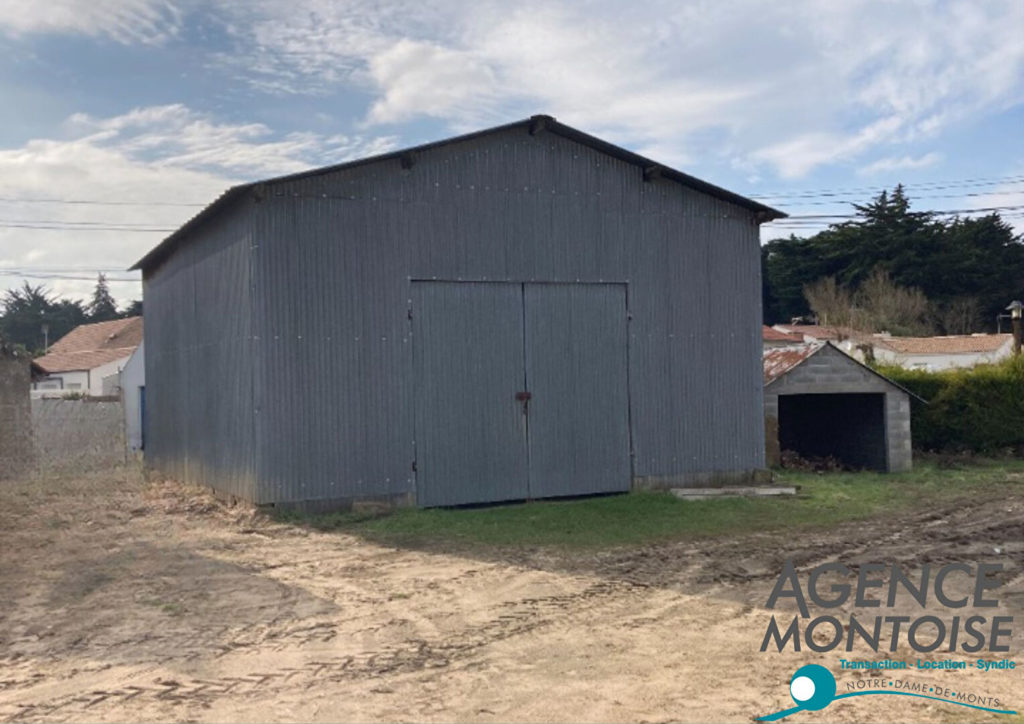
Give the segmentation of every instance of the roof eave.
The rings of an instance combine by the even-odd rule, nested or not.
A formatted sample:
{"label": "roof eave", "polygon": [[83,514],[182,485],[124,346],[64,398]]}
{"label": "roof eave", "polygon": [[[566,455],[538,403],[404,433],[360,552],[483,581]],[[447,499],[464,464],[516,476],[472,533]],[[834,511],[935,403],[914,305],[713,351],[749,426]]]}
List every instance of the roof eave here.
{"label": "roof eave", "polygon": [[170,253],[175,242],[186,234],[212,217],[231,201],[242,196],[244,192],[263,182],[255,182],[250,184],[237,185],[228,189],[205,207],[196,215],[187,221],[183,225],[166,237],[156,246],[129,268],[128,271],[144,270],[157,262]]}

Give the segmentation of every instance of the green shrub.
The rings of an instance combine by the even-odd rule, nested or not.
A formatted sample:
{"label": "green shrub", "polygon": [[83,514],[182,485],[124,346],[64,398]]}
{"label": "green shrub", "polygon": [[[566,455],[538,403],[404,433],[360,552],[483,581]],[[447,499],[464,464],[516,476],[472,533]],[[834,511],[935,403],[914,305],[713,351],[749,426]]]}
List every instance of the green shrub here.
{"label": "green shrub", "polygon": [[894,366],[877,366],[878,371],[925,400],[927,404],[912,399],[912,431],[915,447],[927,451],[989,453],[1024,452],[1024,358],[1017,356],[999,363],[980,365],[970,369],[958,369],[935,372],[906,369]]}

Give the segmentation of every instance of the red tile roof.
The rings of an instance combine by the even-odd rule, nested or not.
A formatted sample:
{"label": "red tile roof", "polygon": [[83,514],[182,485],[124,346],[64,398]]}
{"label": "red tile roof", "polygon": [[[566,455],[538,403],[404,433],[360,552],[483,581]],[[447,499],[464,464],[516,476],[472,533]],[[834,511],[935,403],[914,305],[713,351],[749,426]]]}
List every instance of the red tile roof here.
{"label": "red tile roof", "polygon": [[775,325],[775,329],[785,332],[808,337],[821,341],[829,340],[831,341],[855,338],[868,337],[872,335],[848,327],[821,325],[803,325],[781,324]]}
{"label": "red tile roof", "polygon": [[789,342],[799,343],[804,341],[800,335],[788,334],[763,324],[762,329],[762,335],[763,341]]}
{"label": "red tile roof", "polygon": [[50,346],[48,353],[76,352],[129,347],[134,348],[143,340],[143,318],[138,316],[110,321],[80,325]]}
{"label": "red tile roof", "polygon": [[81,325],[70,332],[52,345],[47,354],[34,360],[39,367],[49,373],[94,369],[99,366],[130,356],[143,338],[143,318],[138,316],[113,321]]}
{"label": "red tile roof", "polygon": [[1010,342],[1013,337],[1009,334],[978,334],[976,335],[961,335],[922,337],[884,337],[875,340],[877,345],[904,354],[954,354],[987,353],[995,352]]}
{"label": "red tile roof", "polygon": [[37,366],[48,373],[90,370],[120,359],[129,357],[132,353],[134,348],[99,350],[48,354],[33,361]]}

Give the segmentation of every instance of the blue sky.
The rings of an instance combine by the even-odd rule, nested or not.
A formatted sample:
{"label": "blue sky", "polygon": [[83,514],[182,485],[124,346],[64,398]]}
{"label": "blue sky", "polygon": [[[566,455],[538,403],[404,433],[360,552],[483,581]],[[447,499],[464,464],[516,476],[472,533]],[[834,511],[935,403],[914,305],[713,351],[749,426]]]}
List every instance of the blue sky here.
{"label": "blue sky", "polygon": [[[122,302],[142,295],[137,276],[123,269],[231,184],[346,160],[544,113],[706,180],[799,215],[848,213],[850,201],[864,201],[877,189],[903,181],[920,210],[1024,205],[1024,5],[1020,0],[955,2],[856,0],[840,2],[544,2],[540,3],[281,0],[49,0],[0,0],[0,289],[30,280],[72,297],[87,296],[96,271],[110,271],[115,294]],[[763,231],[764,238],[814,229],[780,225]],[[1024,230],[1024,214],[1011,209],[1006,218]],[[837,189],[838,196],[797,196]]]}

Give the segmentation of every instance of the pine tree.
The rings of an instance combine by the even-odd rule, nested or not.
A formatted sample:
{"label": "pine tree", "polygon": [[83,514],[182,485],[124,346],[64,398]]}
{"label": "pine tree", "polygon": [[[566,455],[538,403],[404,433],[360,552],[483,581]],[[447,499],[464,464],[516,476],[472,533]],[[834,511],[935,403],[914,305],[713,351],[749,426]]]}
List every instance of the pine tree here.
{"label": "pine tree", "polygon": [[119,318],[116,303],[109,291],[108,283],[104,274],[100,272],[91,300],[86,308],[89,320],[93,323],[113,320]]}
{"label": "pine tree", "polygon": [[26,282],[22,287],[7,290],[0,300],[0,334],[7,338],[9,343],[22,346],[35,354],[43,354],[48,343],[52,343],[87,320],[85,312],[79,301],[58,300],[42,285],[33,287]]}
{"label": "pine tree", "polygon": [[[802,291],[825,277],[833,277],[837,285],[854,291],[876,274],[886,273],[890,282],[898,288],[919,290],[931,304],[930,319],[944,331],[978,331],[982,328],[995,329],[994,320],[1010,300],[1022,296],[1021,270],[1024,266],[1024,241],[996,213],[986,217],[943,219],[934,213],[914,211],[902,185],[889,192],[884,191],[864,205],[853,205],[858,218],[838,224],[808,238],[792,237],[774,240],[762,247],[764,320],[773,323],[808,314],[810,309]],[[915,327],[917,323],[896,326]]]}

